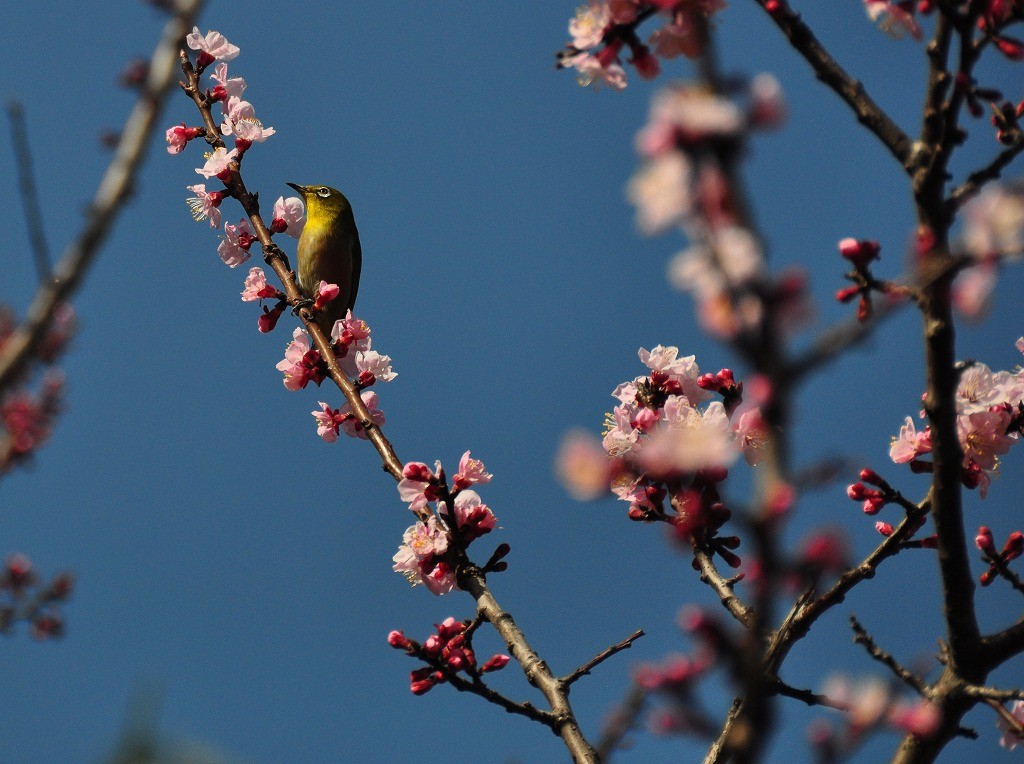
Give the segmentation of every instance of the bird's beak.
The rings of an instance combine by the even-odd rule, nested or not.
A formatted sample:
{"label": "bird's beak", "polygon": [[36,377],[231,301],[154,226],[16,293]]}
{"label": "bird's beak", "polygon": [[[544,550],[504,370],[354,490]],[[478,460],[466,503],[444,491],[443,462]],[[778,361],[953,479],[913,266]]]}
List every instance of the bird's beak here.
{"label": "bird's beak", "polygon": [[305,194],[305,187],[292,183],[287,183],[285,184],[297,191],[300,194],[304,196]]}

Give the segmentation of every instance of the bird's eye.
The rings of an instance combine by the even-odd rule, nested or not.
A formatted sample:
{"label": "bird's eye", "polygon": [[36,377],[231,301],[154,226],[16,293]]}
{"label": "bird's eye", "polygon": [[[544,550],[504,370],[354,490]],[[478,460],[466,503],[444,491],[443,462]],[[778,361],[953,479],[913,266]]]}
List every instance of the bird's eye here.
{"label": "bird's eye", "polygon": [[325,198],[329,197],[331,192],[329,188],[325,187],[320,187],[317,191],[318,196]]}

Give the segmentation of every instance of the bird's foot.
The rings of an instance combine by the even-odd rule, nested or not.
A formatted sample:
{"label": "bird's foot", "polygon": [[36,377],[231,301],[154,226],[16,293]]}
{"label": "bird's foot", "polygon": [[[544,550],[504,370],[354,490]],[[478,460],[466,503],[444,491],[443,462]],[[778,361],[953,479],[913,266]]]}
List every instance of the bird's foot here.
{"label": "bird's foot", "polygon": [[314,308],[315,302],[312,298],[302,298],[292,305],[292,311],[293,315],[298,315],[299,311],[305,308],[311,310]]}

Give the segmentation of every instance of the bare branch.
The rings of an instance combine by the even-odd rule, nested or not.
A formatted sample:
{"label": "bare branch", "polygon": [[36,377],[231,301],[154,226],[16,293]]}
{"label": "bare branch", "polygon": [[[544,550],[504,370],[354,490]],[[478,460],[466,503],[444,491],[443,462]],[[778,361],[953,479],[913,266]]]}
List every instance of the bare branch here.
{"label": "bare branch", "polygon": [[24,110],[20,102],[13,100],[8,105],[8,114],[11,127],[12,139],[20,190],[33,257],[39,281],[44,282],[51,274],[50,256],[40,209],[38,194],[33,173],[31,149],[25,122]]}
{"label": "bare branch", "polygon": [[[879,139],[904,168],[910,171],[912,167],[913,143],[910,138],[866,92],[862,83],[852,78],[820,43],[811,30],[784,2],[779,2],[776,8],[767,14],[789,39],[791,44],[812,67],[818,79],[830,88],[851,107],[860,122]],[[753,0],[764,9],[767,0]]]}
{"label": "bare branch", "polygon": [[131,191],[154,130],[161,108],[175,80],[177,51],[186,34],[191,28],[202,5],[202,0],[182,0],[175,15],[165,25],[162,37],[151,58],[149,75],[135,106],[125,123],[114,156],[102,178],[88,211],[85,225],[74,242],[68,247],[54,269],[52,278],[40,286],[30,306],[24,322],[11,335],[0,352],[0,390],[5,390],[26,366],[42,339],[58,306],[70,297],[80,285]]}
{"label": "bare branch", "polygon": [[618,653],[631,647],[634,641],[644,636],[645,632],[642,629],[635,632],[625,639],[609,647],[582,666],[577,669],[562,679],[562,682],[567,686],[572,684],[584,676],[590,674],[591,670],[606,660]]}
{"label": "bare branch", "polygon": [[1024,133],[1019,133],[1014,137],[1014,142],[1001,152],[986,166],[971,173],[965,181],[951,192],[945,202],[947,210],[951,214],[960,208],[970,199],[979,193],[988,182],[998,179],[1005,168],[1009,166],[1024,149]]}
{"label": "bare branch", "polygon": [[699,567],[700,573],[700,580],[709,585],[719,597],[723,605],[734,618],[748,630],[752,628],[755,622],[753,609],[745,604],[733,591],[735,580],[731,582],[723,577],[716,567],[710,553],[705,548],[694,542],[693,550],[695,559]]}
{"label": "bare branch", "polygon": [[850,620],[851,626],[855,634],[854,642],[863,646],[870,656],[887,667],[898,678],[923,697],[930,698],[931,691],[927,684],[918,676],[904,667],[890,654],[882,650],[855,616],[851,615]]}

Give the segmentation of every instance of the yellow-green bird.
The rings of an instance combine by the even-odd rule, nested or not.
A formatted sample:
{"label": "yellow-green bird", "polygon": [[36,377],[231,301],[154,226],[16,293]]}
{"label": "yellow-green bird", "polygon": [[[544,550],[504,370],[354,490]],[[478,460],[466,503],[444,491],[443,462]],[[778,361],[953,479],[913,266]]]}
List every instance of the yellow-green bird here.
{"label": "yellow-green bird", "polygon": [[305,297],[314,298],[320,281],[338,285],[341,293],[317,315],[317,322],[328,336],[336,320],[343,318],[348,310],[354,306],[358,290],[362,259],[360,240],[349,201],[341,192],[332,187],[315,185],[305,186],[287,183],[302,196],[306,210],[306,222],[299,239],[297,279],[299,287]]}

